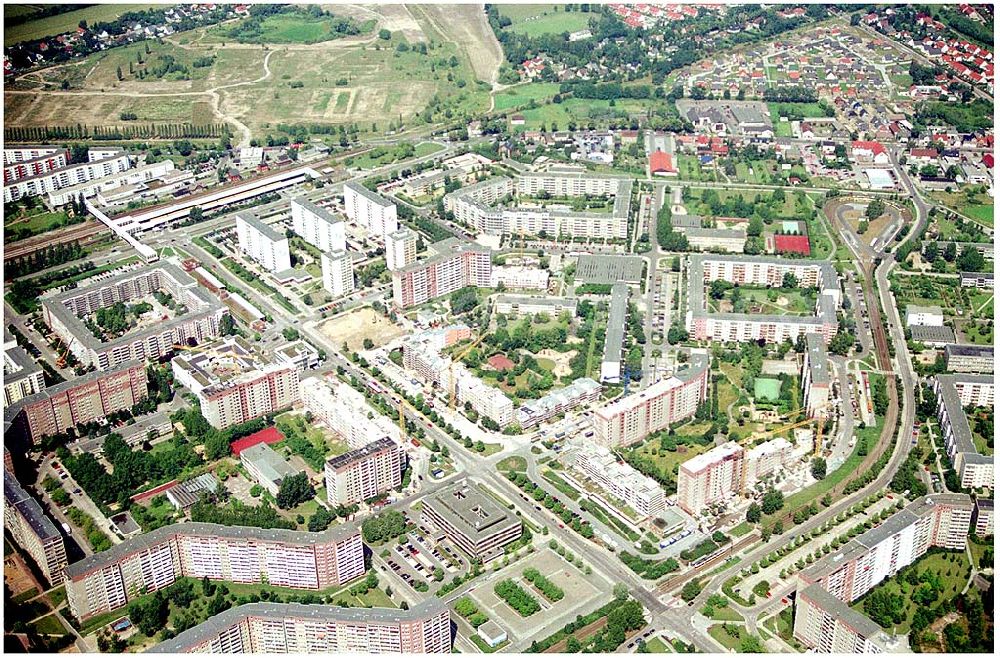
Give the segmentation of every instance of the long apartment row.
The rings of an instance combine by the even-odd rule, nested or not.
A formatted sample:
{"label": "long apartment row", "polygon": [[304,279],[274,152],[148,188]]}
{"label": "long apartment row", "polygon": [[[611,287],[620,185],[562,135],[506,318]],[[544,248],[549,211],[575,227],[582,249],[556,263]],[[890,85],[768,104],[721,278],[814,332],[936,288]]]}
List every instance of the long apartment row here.
{"label": "long apartment row", "polygon": [[897,639],[891,637],[877,624],[849,606],[883,581],[919,559],[932,547],[960,550],[965,549],[973,508],[969,495],[948,493],[927,496],[911,503],[878,526],[860,535],[841,548],[800,573],[793,632],[796,638],[815,651],[826,653],[881,653],[897,648]]}
{"label": "long apartment row", "polygon": [[[632,179],[624,177],[598,176],[575,172],[540,172],[520,174],[514,177],[495,177],[446,195],[444,199],[445,208],[453,213],[456,220],[488,235],[516,234],[562,236],[577,238],[608,238],[623,239],[627,237],[632,188]],[[550,208],[534,203],[514,203],[509,207],[500,204],[514,195],[533,197],[542,194],[558,198],[593,196],[614,196],[614,204],[610,212],[579,212],[562,207]]]}

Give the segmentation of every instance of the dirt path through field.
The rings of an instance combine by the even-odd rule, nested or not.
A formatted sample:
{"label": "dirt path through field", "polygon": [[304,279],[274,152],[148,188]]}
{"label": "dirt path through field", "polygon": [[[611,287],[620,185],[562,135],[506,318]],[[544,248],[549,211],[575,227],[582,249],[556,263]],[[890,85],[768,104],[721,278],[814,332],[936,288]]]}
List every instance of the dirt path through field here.
{"label": "dirt path through field", "polygon": [[416,17],[425,19],[446,40],[457,44],[467,55],[477,78],[495,86],[503,56],[501,47],[488,23],[483,4],[457,5],[435,5],[406,5],[407,9]]}

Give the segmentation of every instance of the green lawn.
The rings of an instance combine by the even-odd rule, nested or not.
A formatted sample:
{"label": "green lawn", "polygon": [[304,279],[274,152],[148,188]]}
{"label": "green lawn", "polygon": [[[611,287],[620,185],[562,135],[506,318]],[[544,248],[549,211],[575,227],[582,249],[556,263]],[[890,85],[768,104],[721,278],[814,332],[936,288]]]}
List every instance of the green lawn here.
{"label": "green lawn", "polygon": [[710,618],[719,621],[730,621],[743,622],[744,618],[736,611],[728,605],[718,608],[714,608],[713,613]]}
{"label": "green lawn", "polygon": [[[739,652],[741,642],[750,635],[742,624],[714,624],[709,629],[709,635],[729,650]],[[726,632],[728,628],[730,632]]]}
{"label": "green lawn", "polygon": [[781,380],[776,379],[759,377],[754,380],[754,397],[759,400],[764,399],[772,401],[776,401],[780,399]]}
{"label": "green lawn", "polygon": [[57,619],[55,613],[41,618],[29,625],[38,633],[42,635],[66,635],[67,631],[60,621]]}
{"label": "green lawn", "polygon": [[[935,607],[943,601],[950,600],[962,590],[968,581],[971,571],[967,554],[963,552],[949,552],[929,554],[920,559],[911,567],[919,573],[928,571],[940,577],[943,589],[930,607]],[[896,578],[890,578],[850,606],[864,615],[864,599],[878,588],[896,595],[902,595],[905,601],[906,619],[900,624],[892,627],[893,633],[900,634],[908,632],[918,604],[910,599],[911,593],[919,587],[911,585],[903,577],[899,583]]]}
{"label": "green lawn", "polygon": [[567,483],[564,479],[554,472],[550,470],[545,470],[543,473],[543,477],[556,487],[556,489],[574,501],[578,500],[580,497],[580,493],[571,485]]}
{"label": "green lawn", "polygon": [[521,472],[525,472],[527,468],[527,463],[525,458],[520,456],[515,455],[513,456],[509,456],[498,462],[496,466],[497,470],[505,473],[511,470]]}
{"label": "green lawn", "polygon": [[560,103],[551,103],[521,112],[525,119],[525,125],[513,127],[515,131],[538,130],[543,126],[550,131],[554,123],[557,130],[568,130],[570,122],[574,122],[581,129],[592,123],[596,126],[606,123],[612,119],[621,119],[643,114],[656,104],[651,100],[622,99],[614,100],[582,99],[570,98]]}
{"label": "green lawn", "polygon": [[642,456],[651,460],[655,463],[660,472],[674,477],[680,464],[708,450],[708,446],[703,446],[698,444],[684,445],[678,445],[677,450],[673,451],[661,449],[659,438],[645,442],[636,449]]}
{"label": "green lawn", "polygon": [[803,118],[821,118],[827,116],[823,109],[818,103],[769,102],[767,104],[771,114],[772,120],[777,123],[780,116],[784,116],[789,117],[790,121],[794,119],[790,117]]}
{"label": "green lawn", "polygon": [[733,537],[741,537],[751,531],[753,526],[745,521],[738,525],[733,528],[730,532]]}
{"label": "green lawn", "polygon": [[551,99],[559,90],[559,83],[530,83],[512,87],[494,95],[494,106],[497,111],[526,105],[532,101],[541,102]]}
{"label": "green lawn", "polygon": [[671,653],[673,652],[663,640],[658,635],[646,643],[647,650],[651,653]]}
{"label": "green lawn", "polygon": [[511,19],[512,23],[506,30],[532,37],[550,34],[561,34],[565,32],[574,32],[587,28],[590,16],[590,12],[564,12],[564,5],[509,5],[501,4],[497,6],[501,14]]}
{"label": "green lawn", "polygon": [[993,226],[994,210],[994,205],[967,205],[959,208],[960,212],[989,226]]}

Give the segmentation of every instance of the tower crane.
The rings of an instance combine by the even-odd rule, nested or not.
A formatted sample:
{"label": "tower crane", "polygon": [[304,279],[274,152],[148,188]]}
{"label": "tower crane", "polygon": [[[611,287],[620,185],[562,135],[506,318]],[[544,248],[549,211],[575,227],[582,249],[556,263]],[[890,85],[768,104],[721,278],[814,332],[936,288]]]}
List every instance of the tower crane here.
{"label": "tower crane", "polygon": [[[821,414],[832,405],[826,403],[813,409],[815,415],[806,419],[783,425],[777,428],[750,435],[738,444],[745,449],[751,441],[781,433],[798,428],[818,423],[814,438],[813,458],[819,456],[822,448],[822,434],[827,418],[826,412]],[[741,472],[741,479],[740,492],[745,491],[748,464],[744,462]],[[787,415],[793,416],[799,413],[809,411],[805,408],[800,408]]]}
{"label": "tower crane", "polygon": [[474,341],[468,347],[464,349],[453,358],[449,367],[449,405],[451,410],[455,409],[456,390],[454,375],[455,364],[470,353],[476,347],[481,344],[488,334],[484,333]]}

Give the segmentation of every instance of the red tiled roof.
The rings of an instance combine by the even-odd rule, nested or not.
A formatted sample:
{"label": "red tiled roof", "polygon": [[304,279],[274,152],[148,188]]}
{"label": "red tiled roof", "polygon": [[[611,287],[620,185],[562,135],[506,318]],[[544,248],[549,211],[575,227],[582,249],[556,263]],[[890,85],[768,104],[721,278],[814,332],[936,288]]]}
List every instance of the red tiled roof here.
{"label": "red tiled roof", "polygon": [[272,444],[282,441],[285,437],[276,427],[273,426],[260,431],[232,442],[231,449],[234,456],[239,456],[242,451],[253,446],[261,443]]}
{"label": "red tiled roof", "polygon": [[810,248],[808,236],[794,235],[774,235],[775,250],[780,253],[797,253],[805,255],[810,255]]}
{"label": "red tiled roof", "polygon": [[649,155],[649,159],[650,171],[653,173],[662,171],[663,172],[672,172],[676,171],[673,163],[673,159],[671,155],[662,151],[656,150]]}

